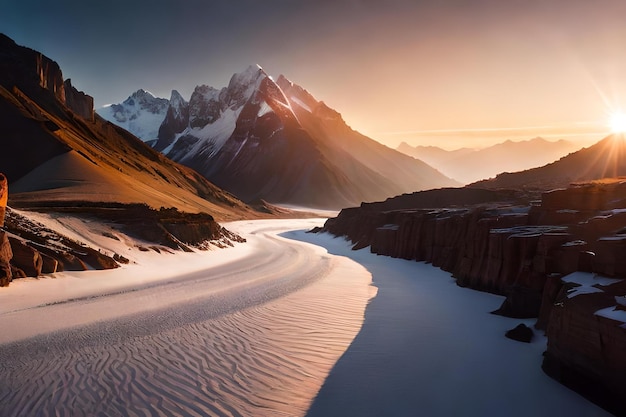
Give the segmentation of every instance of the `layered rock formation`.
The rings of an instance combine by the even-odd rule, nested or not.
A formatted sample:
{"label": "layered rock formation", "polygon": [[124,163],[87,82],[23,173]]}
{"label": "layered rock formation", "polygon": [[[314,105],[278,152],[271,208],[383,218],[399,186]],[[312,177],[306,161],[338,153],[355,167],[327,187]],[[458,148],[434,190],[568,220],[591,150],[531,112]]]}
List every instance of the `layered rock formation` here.
{"label": "layered rock formation", "polygon": [[[83,202],[69,207],[62,205],[47,207],[44,211],[52,211],[58,215],[70,215],[76,217],[86,216],[91,219],[99,219],[109,223],[115,223],[117,230],[129,236],[151,244],[147,247],[141,246],[140,250],[153,250],[158,251],[170,249],[188,251],[193,248],[206,249],[211,246],[219,247],[232,246],[233,242],[244,242],[245,240],[222,227],[209,215],[202,213],[194,214],[182,213],[175,209],[153,210],[146,205],[136,204],[91,204]],[[78,271],[90,269],[109,269],[119,267],[118,263],[129,262],[120,254],[107,255],[87,245],[68,238],[9,209],[5,226],[8,237],[8,251],[14,255],[10,261],[10,270],[14,277],[36,277],[43,274],[65,271]]]}
{"label": "layered rock formation", "polygon": [[65,103],[69,109],[78,115],[89,121],[94,121],[95,112],[94,111],[94,98],[81,91],[77,90],[71,83],[70,79],[64,80]]}
{"label": "layered rock formation", "polygon": [[[452,273],[459,285],[504,295],[506,299],[496,313],[512,317],[538,317],[537,328],[547,330],[548,346],[545,366],[549,373],[608,409],[622,415],[626,411],[618,399],[625,396],[626,300],[626,256],[626,182],[607,180],[543,193],[537,202],[535,195],[515,192],[463,189],[435,190],[398,197],[383,202],[342,210],[338,217],[327,221],[323,230],[351,239],[355,249],[369,246],[372,253],[428,262]],[[582,285],[571,278],[581,273],[587,274],[591,283],[573,297],[571,292]],[[599,276],[620,279],[612,285],[605,285]],[[436,203],[447,202],[448,208]]]}
{"label": "layered rock formation", "polygon": [[565,282],[558,294],[551,312],[546,333],[548,340],[548,348],[544,355],[543,369],[551,376],[565,385],[581,393],[618,416],[626,415],[626,353],[626,280],[621,280],[614,283],[606,283],[593,273],[582,277],[589,281],[590,286],[573,276],[563,278]]}
{"label": "layered rock formation", "polygon": [[113,258],[89,246],[66,237],[46,227],[10,210],[6,218],[5,229],[10,234],[9,241],[13,256],[10,262],[13,278],[28,277],[37,277],[43,274],[65,271],[83,271],[89,269],[111,269],[120,266]]}
{"label": "layered rock formation", "polygon": [[0,33],[0,85],[10,90],[15,87],[30,96],[39,96],[38,88],[50,91],[56,99],[74,113],[88,120],[92,121],[94,117],[93,98],[75,89],[71,84],[70,80],[64,80],[62,72],[58,64],[41,53],[28,48],[18,47],[13,40]]}

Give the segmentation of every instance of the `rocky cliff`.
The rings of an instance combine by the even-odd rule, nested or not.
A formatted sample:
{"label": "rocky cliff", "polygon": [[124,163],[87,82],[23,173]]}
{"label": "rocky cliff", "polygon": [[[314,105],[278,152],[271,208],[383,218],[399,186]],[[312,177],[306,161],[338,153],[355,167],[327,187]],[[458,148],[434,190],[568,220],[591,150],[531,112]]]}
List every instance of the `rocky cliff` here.
{"label": "rocky cliff", "polygon": [[[626,411],[618,399],[626,395],[625,362],[626,332],[626,271],[626,181],[605,181],[600,183],[590,183],[543,193],[537,201],[533,195],[516,192],[463,189],[436,190],[397,197],[383,202],[342,210],[339,216],[326,222],[323,230],[351,239],[355,249],[369,246],[372,253],[413,260],[429,262],[453,274],[459,285],[504,295],[506,299],[496,313],[512,317],[538,317],[536,327],[547,331],[548,345],[545,369],[556,378],[608,409],[622,415]],[[573,278],[584,273],[590,282],[587,286]],[[586,289],[572,296],[571,292],[582,286]],[[606,285],[606,278],[614,278],[611,285]]]}
{"label": "rocky cliff", "polygon": [[74,113],[88,120],[93,121],[94,115],[93,97],[77,90],[72,86],[70,79],[64,81],[62,72],[58,64],[41,53],[31,49],[17,46],[13,40],[0,33],[0,85],[9,90],[16,88],[32,97],[40,97],[39,89],[43,89],[52,93],[56,99]]}
{"label": "rocky cliff", "polygon": [[610,283],[593,273],[576,273],[562,278],[563,282],[554,302],[547,326],[548,348],[544,355],[543,370],[555,379],[619,416],[626,415],[626,405],[623,400],[626,396],[626,297],[626,280],[618,280]]}
{"label": "rocky cliff", "polygon": [[77,90],[71,83],[70,79],[64,80],[65,103],[69,109],[78,115],[89,121],[94,121],[94,98],[81,91]]}
{"label": "rocky cliff", "polygon": [[[188,251],[213,247],[232,246],[233,242],[241,242],[246,241],[222,227],[209,215],[204,213],[188,214],[172,208],[168,209],[155,210],[141,204],[92,204],[85,202],[77,202],[72,205],[61,204],[45,207],[36,207],[38,211],[52,212],[57,217],[85,218],[91,223],[115,224],[114,233],[123,233],[131,241],[144,242],[138,248],[145,251],[152,250],[159,252],[170,249]],[[23,213],[8,209],[4,229],[0,234],[0,259],[6,270],[4,285],[8,285],[12,278],[35,277],[46,274],[64,271],[80,271],[90,269],[111,269],[129,261],[119,253],[108,254],[81,242],[71,239],[31,219]],[[119,240],[113,233],[106,231],[102,235]]]}

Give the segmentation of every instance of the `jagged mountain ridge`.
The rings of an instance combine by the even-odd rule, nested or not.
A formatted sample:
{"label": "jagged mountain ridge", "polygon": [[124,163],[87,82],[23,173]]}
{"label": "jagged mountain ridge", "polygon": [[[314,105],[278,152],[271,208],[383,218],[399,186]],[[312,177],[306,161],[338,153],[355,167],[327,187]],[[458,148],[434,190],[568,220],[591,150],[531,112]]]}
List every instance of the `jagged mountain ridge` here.
{"label": "jagged mountain ridge", "polygon": [[113,104],[99,109],[98,114],[106,120],[110,121],[125,129],[149,144],[157,138],[159,129],[154,127],[160,124],[166,116],[170,101],[166,99],[156,97],[151,93],[144,90],[140,89],[127,98],[122,104]]}
{"label": "jagged mountain ridge", "polygon": [[125,130],[107,122],[93,112],[93,99],[84,93],[76,91],[63,76],[58,64],[37,51],[17,45],[12,39],[0,34],[0,121],[3,127],[3,134],[0,140],[0,167],[9,180],[12,203],[37,204],[44,202],[81,201],[127,203],[144,203],[152,207],[175,207],[188,212],[208,212],[221,219],[240,218],[247,214],[254,215],[252,209],[208,181],[193,170],[175,163],[154,150]]}
{"label": "jagged mountain ridge", "polygon": [[174,90],[166,116],[160,127],[158,138],[154,147],[172,159],[193,168],[215,183],[246,201],[262,199],[274,202],[330,208],[337,208],[382,199],[397,194],[458,184],[424,163],[406,156],[356,132],[346,125],[340,114],[317,100],[301,87],[280,76],[276,82],[255,64],[232,77],[227,87],[218,89],[204,85],[196,87],[188,103]]}
{"label": "jagged mountain ridge", "polygon": [[567,154],[580,149],[576,144],[565,140],[551,141],[538,137],[533,139],[515,142],[510,140],[485,148],[479,149],[462,148],[457,150],[449,151],[433,146],[411,146],[403,142],[396,149],[406,154],[424,161],[452,178],[467,184],[477,181],[494,177],[498,174],[504,172],[515,172],[541,166],[557,160]]}

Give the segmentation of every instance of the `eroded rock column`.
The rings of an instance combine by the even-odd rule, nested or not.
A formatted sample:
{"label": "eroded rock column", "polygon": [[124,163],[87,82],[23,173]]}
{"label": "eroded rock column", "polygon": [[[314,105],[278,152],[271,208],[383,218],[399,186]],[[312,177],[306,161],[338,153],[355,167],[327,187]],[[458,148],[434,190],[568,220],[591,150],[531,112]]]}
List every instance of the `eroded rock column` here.
{"label": "eroded rock column", "polygon": [[[8,286],[12,279],[11,269],[9,263],[12,257],[12,253],[11,246],[8,239],[7,233],[2,229],[0,229],[0,286]],[[4,226],[4,222],[7,202],[8,198],[8,185],[7,180],[4,174],[0,173],[0,228]]]}

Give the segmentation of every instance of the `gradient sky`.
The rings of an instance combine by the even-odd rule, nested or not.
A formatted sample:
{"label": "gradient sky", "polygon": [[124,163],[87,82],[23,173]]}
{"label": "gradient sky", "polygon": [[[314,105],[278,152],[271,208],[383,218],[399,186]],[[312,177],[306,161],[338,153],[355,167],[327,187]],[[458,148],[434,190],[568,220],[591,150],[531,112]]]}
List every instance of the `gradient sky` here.
{"label": "gradient sky", "polygon": [[626,107],[626,0],[432,0],[348,0],[344,1],[258,0],[211,1],[207,0],[56,0],[0,0],[0,30],[20,44],[40,51],[60,63],[66,78],[71,78],[76,87],[95,97],[96,106],[122,101],[140,87],[167,99],[174,88],[188,98],[196,85],[226,86],[231,75],[256,62],[272,76],[284,75],[339,111],[353,128],[395,148],[402,139],[412,144],[431,144],[449,148],[486,145],[506,138],[529,139],[537,135],[583,141],[598,140],[608,133],[607,122],[610,112]]}

